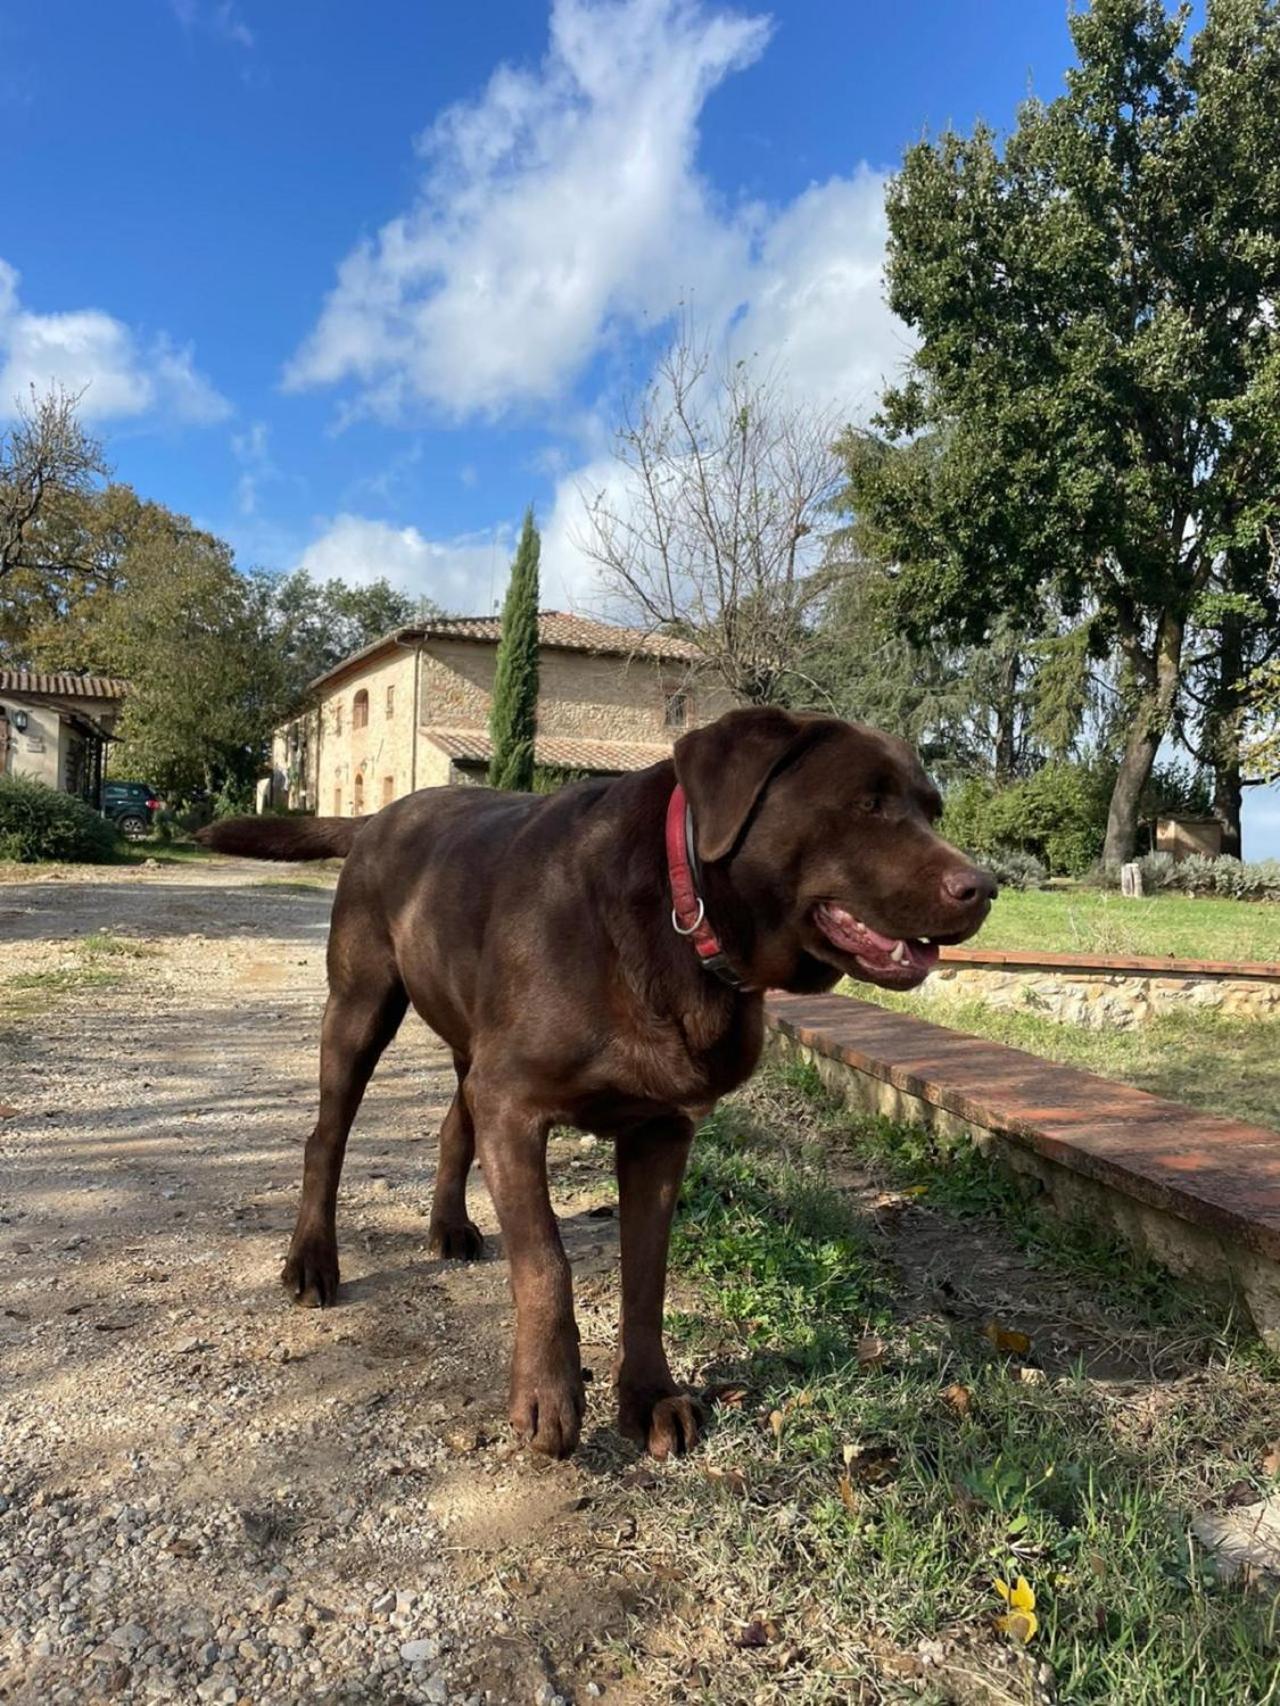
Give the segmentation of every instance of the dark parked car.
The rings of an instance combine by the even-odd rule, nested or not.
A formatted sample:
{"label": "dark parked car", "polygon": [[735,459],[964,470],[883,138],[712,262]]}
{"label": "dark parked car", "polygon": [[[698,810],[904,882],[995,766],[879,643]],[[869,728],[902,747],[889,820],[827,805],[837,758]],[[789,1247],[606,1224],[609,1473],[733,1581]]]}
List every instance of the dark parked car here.
{"label": "dark parked car", "polygon": [[103,815],[117,826],[126,837],[133,839],[142,837],[149,833],[155,813],[160,809],[161,803],[154,790],[147,784],[139,782],[107,781],[103,785]]}

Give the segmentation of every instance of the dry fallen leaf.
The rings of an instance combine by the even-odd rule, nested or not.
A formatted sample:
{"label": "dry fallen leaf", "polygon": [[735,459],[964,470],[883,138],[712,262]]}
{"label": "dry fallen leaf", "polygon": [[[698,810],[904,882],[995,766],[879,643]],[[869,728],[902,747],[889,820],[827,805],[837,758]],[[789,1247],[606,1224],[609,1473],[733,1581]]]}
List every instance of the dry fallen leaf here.
{"label": "dry fallen leaf", "polygon": [[944,1402],[957,1414],[962,1416],[970,1414],[972,1406],[972,1395],[970,1389],[962,1383],[955,1382],[944,1389],[941,1395]]}
{"label": "dry fallen leaf", "polygon": [[843,1472],[838,1479],[838,1487],[842,1503],[851,1512],[856,1511],[858,1502],[857,1497],[848,1474]]}
{"label": "dry fallen leaf", "polygon": [[993,1319],[982,1328],[982,1335],[998,1351],[1005,1354],[1023,1356],[1027,1355],[1032,1347],[1032,1341],[1027,1335],[1019,1331],[1005,1328],[1001,1323]]}
{"label": "dry fallen leaf", "polygon": [[749,1396],[749,1389],[745,1385],[737,1384],[712,1385],[706,1389],[703,1395],[706,1402],[713,1405],[721,1405],[728,1408],[741,1408]]}
{"label": "dry fallen leaf", "polygon": [[770,1641],[776,1639],[778,1632],[777,1624],[771,1619],[754,1619],[743,1627],[735,1638],[734,1644],[740,1648],[759,1648],[768,1645]]}
{"label": "dry fallen leaf", "polygon": [[883,1363],[887,1345],[878,1335],[870,1334],[860,1338],[857,1343],[857,1361],[861,1368],[877,1368]]}
{"label": "dry fallen leaf", "polygon": [[1263,1473],[1274,1477],[1280,1475],[1280,1442],[1274,1443],[1262,1458],[1260,1467]]}
{"label": "dry fallen leaf", "polygon": [[776,1440],[780,1445],[785,1419],[784,1412],[780,1409],[774,1409],[769,1416],[769,1423]]}
{"label": "dry fallen leaf", "polygon": [[704,1470],[705,1477],[714,1484],[724,1486],[730,1491],[743,1495],[747,1492],[747,1479],[741,1470],[710,1465],[705,1465]]}
{"label": "dry fallen leaf", "polygon": [[846,1447],[846,1461],[848,1476],[853,1484],[859,1486],[876,1486],[888,1483],[896,1477],[900,1464],[897,1452],[890,1445],[874,1444],[852,1448]]}

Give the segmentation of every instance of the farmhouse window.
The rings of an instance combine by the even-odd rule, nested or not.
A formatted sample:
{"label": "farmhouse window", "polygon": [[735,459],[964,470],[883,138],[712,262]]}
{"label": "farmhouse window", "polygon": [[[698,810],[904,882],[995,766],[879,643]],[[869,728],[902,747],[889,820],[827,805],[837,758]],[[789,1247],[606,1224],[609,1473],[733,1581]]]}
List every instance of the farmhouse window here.
{"label": "farmhouse window", "polygon": [[676,684],[666,684],[664,691],[664,726],[670,730],[683,730],[688,726],[689,714],[689,695],[684,686]]}
{"label": "farmhouse window", "polygon": [[361,689],[354,695],[352,723],[353,730],[366,728],[368,724],[369,714],[369,696],[367,690]]}

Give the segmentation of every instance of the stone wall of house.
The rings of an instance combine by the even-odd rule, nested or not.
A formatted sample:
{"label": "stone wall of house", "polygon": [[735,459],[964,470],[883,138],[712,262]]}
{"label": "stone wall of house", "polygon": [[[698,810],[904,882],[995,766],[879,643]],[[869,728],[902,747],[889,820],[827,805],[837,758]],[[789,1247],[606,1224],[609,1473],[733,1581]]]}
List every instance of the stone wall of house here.
{"label": "stone wall of house", "polygon": [[[550,736],[620,740],[647,743],[667,743],[680,730],[667,722],[668,705],[677,692],[683,692],[686,727],[710,721],[733,705],[728,692],[690,678],[684,666],[646,658],[621,658],[545,649],[540,655],[539,733]],[[463,641],[428,640],[423,648],[420,722],[450,728],[487,729],[497,648]]]}
{"label": "stone wall of house", "polygon": [[417,787],[421,789],[446,786],[453,780],[453,766],[450,757],[427,739],[420,737],[417,770]]}
{"label": "stone wall of house", "polygon": [[932,995],[959,1000],[978,1000],[990,1006],[1032,1012],[1062,1022],[1094,1029],[1131,1029],[1162,1015],[1202,1010],[1239,1018],[1280,1017],[1280,983],[1241,979],[1055,970],[1018,970],[950,967],[943,963],[934,973],[927,987]]}
{"label": "stone wall of house", "polygon": [[[322,817],[366,814],[413,790],[414,741],[414,652],[408,648],[399,648],[353,672],[328,692],[318,707],[319,731],[315,808]],[[367,722],[357,727],[357,695],[367,694]]]}
{"label": "stone wall of house", "polygon": [[[373,811],[416,788],[443,786],[455,779],[448,757],[419,732],[414,743],[415,653],[407,646],[373,658],[338,680],[317,707],[274,732],[272,748],[272,799],[275,804],[313,810],[324,817]],[[683,665],[544,649],[540,659],[539,729],[544,735],[669,745],[682,729],[713,720],[734,703],[726,691],[690,677]],[[433,638],[424,643],[418,667],[418,725],[487,732],[496,659],[495,645]],[[683,693],[683,725],[667,721],[672,697]],[[356,698],[362,692],[368,695],[368,721],[356,727]],[[393,709],[387,710],[387,690],[393,692]]]}

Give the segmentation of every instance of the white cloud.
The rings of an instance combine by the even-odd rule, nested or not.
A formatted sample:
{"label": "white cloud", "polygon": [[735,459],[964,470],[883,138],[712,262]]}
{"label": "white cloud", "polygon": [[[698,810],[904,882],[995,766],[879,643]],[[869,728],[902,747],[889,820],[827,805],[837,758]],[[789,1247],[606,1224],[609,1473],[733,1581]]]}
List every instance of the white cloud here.
{"label": "white cloud", "polygon": [[694,165],[700,110],[717,83],[761,54],[769,34],[768,20],[701,11],[682,0],[554,0],[549,54],[536,72],[499,67],[479,100],[447,108],[420,140],[426,168],[418,203],[346,256],[318,323],[287,369],[285,382],[294,389],[352,378],[362,387],[364,405],[390,415],[414,397],[452,415],[490,413],[559,395],[615,330],[663,320],[688,290],[709,303],[726,299],[749,256],[750,235],[745,223],[721,217]]}
{"label": "white cloud", "polygon": [[353,584],[366,584],[383,577],[413,597],[427,597],[449,612],[487,614],[503,593],[514,543],[513,529],[504,525],[484,534],[470,534],[442,541],[428,539],[414,526],[397,527],[382,520],[342,512],[325,523],[323,532],[305,548],[297,565],[319,581],[340,578]]}
{"label": "white cloud", "polygon": [[255,37],[240,15],[232,0],[211,0],[205,5],[199,0],[171,0],[171,7],[178,21],[188,33],[203,30],[247,50],[254,48]]}
{"label": "white cloud", "polygon": [[890,311],[884,299],[883,265],[888,226],[884,207],[885,175],[862,165],[848,178],[837,177],[810,187],[765,225],[743,289],[745,312],[733,328],[732,342],[738,353],[756,354],[779,371],[795,394],[838,407],[847,418],[865,420],[875,408],[887,377],[895,376],[912,349],[908,330]]}
{"label": "white cloud", "polygon": [[37,313],[23,306],[19,296],[19,273],[0,259],[0,417],[8,413],[17,399],[25,399],[33,385],[40,392],[54,382],[83,395],[79,412],[88,421],[156,416],[171,421],[207,426],[227,418],[232,407],[196,368],[191,348],[177,346],[163,332],[144,339],[123,322],[98,309],[88,308],[67,312]]}
{"label": "white cloud", "polygon": [[236,499],[239,512],[244,518],[257,515],[261,486],[279,478],[279,472],[272,459],[269,447],[269,427],[264,421],[255,421],[244,432],[231,434],[230,441],[232,453],[242,470],[236,485]]}

